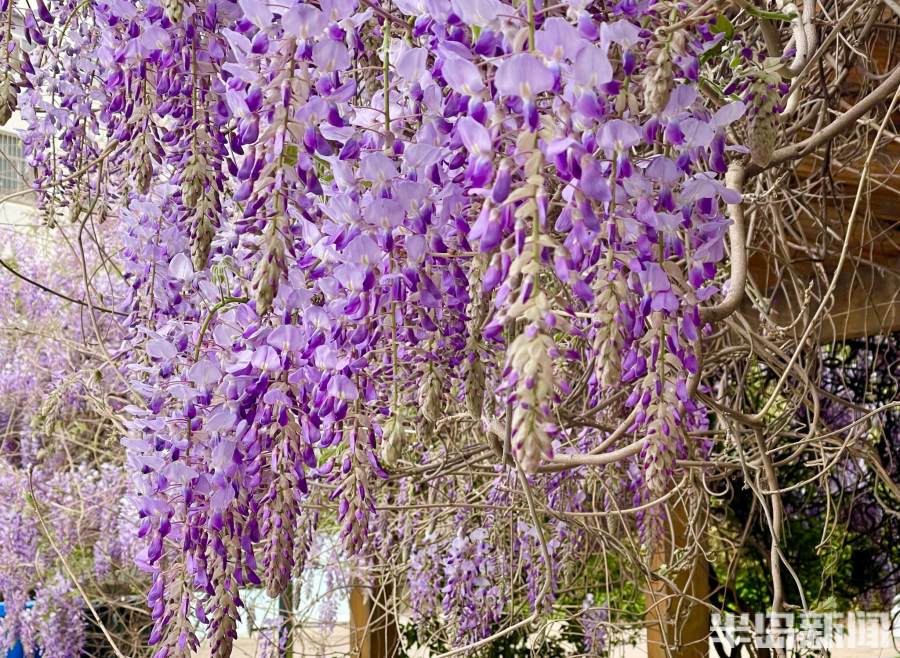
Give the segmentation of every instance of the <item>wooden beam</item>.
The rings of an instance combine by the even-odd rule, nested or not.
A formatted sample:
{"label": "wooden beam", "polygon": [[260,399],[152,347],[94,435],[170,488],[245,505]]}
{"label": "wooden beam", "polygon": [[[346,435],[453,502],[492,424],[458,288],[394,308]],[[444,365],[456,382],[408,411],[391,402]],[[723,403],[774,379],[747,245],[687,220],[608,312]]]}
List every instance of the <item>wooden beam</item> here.
{"label": "wooden beam", "polygon": [[[820,333],[813,336],[818,342],[826,343],[887,333],[900,330],[900,275],[890,272],[880,271],[866,263],[855,263],[845,268],[838,278],[838,286],[832,299]],[[761,313],[748,297],[744,299],[741,311],[755,329],[760,330],[772,328],[763,321],[764,317],[770,322],[781,327],[791,327],[790,332],[795,338],[799,338],[805,330],[805,318],[811,318],[822,299],[827,283],[811,276],[811,288],[809,297],[805,302],[787,294],[780,288],[768,302],[769,306],[765,313]]]}

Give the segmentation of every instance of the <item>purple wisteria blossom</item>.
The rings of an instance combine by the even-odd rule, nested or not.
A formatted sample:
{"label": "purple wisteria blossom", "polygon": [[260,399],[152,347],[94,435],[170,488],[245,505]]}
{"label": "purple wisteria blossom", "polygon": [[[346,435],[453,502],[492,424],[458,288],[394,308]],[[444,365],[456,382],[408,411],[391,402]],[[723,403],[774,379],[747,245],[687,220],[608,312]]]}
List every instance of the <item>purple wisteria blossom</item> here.
{"label": "purple wisteria blossom", "polygon": [[[588,504],[579,488],[592,469],[570,468],[566,459],[627,446],[621,463],[608,467],[630,481],[609,494],[636,506],[655,501],[672,488],[680,460],[705,457],[690,432],[705,429],[705,414],[691,387],[707,327],[699,309],[719,295],[718,263],[725,257],[726,205],[740,198],[724,184],[728,126],[743,115],[742,102],[715,107],[695,92],[699,57],[708,34],[690,22],[665,44],[658,43],[664,13],[639,3],[514,3],[497,0],[398,0],[391,5],[343,0],[268,2],[264,0],[78,4],[53,1],[48,14],[66,21],[28,20],[28,61],[43,61],[51,41],[72,51],[51,77],[45,67],[24,65],[18,104],[27,124],[26,153],[39,189],[49,189],[95,159],[104,167],[75,178],[68,198],[41,197],[41,207],[83,212],[75,200],[101,194],[123,243],[127,335],[118,349],[132,361],[124,437],[145,548],[140,563],[154,578],[149,596],[157,658],[183,657],[199,647],[198,621],[205,626],[214,658],[230,656],[245,587],[262,586],[279,597],[302,569],[312,527],[336,534],[348,556],[366,565],[396,541],[378,517],[403,475],[459,450],[491,461],[469,478],[434,484],[455,490],[460,509],[450,533],[419,516],[404,517],[409,592],[421,618],[446,619],[459,644],[486,637],[524,602],[538,614],[552,613],[568,546],[585,535],[566,519]],[[523,481],[561,516],[502,520],[493,508],[524,493]],[[494,490],[484,507],[469,507],[481,485]],[[63,113],[53,103],[55,89],[72,86]],[[427,500],[428,490],[406,489],[407,500]],[[613,437],[608,427],[624,418],[629,424]]]}

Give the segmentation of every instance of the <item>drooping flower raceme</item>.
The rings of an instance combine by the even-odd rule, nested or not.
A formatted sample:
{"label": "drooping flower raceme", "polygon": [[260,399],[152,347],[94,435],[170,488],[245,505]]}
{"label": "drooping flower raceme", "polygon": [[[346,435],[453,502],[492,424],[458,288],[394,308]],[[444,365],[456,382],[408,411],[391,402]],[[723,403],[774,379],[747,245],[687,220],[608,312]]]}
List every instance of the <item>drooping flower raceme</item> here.
{"label": "drooping flower raceme", "polygon": [[[98,334],[112,343],[119,334],[109,318],[98,313],[93,325],[86,310],[74,301],[84,296],[83,282],[78,278],[79,259],[25,223],[2,229],[4,276],[0,279],[0,484],[4,489],[4,503],[0,512],[0,594],[6,611],[0,622],[0,647],[5,652],[20,642],[26,654],[66,658],[90,649],[83,598],[71,580],[73,573],[90,597],[99,598],[111,590],[135,592],[146,587],[132,563],[139,549],[135,520],[136,510],[127,497],[130,479],[120,461],[96,460],[97,453],[106,455],[104,440],[115,440],[109,399],[121,390],[114,371],[92,352]],[[99,306],[112,288],[99,281],[92,290]],[[92,267],[97,263],[88,255],[85,262]],[[56,294],[36,288],[34,281]],[[117,600],[108,609],[116,613]]]}

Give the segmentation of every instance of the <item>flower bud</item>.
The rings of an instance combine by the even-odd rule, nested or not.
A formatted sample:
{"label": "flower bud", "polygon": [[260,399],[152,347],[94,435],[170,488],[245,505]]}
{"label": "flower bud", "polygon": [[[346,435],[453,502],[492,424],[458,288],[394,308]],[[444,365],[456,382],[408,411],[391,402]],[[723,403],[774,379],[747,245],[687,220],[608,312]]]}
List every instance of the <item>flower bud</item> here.
{"label": "flower bud", "polygon": [[279,284],[284,268],[284,255],[285,247],[280,229],[283,219],[280,217],[276,217],[271,220],[267,234],[264,238],[260,255],[251,283],[251,287],[256,306],[257,313],[261,316],[271,311],[272,303],[277,294]]}
{"label": "flower bud", "polygon": [[5,125],[10,119],[17,106],[17,96],[16,89],[10,80],[7,72],[7,76],[0,83],[0,125]]}
{"label": "flower bud", "polygon": [[763,167],[769,164],[775,149],[778,133],[778,115],[776,111],[777,105],[780,98],[778,81],[781,77],[774,73],[770,72],[761,74],[751,85],[749,91],[752,102],[750,110],[750,126],[748,140],[752,162],[757,165]]}
{"label": "flower bud", "polygon": [[205,269],[207,265],[211,248],[211,244],[215,234],[214,228],[208,212],[203,208],[198,208],[194,215],[191,228],[191,258],[195,272],[199,272]]}
{"label": "flower bud", "polygon": [[400,457],[402,450],[404,437],[404,433],[402,421],[397,415],[392,415],[385,423],[383,428],[384,432],[380,453],[380,461],[383,467],[387,469],[392,469],[396,464]]}
{"label": "flower bud", "polygon": [[665,109],[674,86],[673,67],[667,48],[659,48],[651,51],[648,58],[650,62],[645,72],[644,85],[644,102],[646,111],[651,114],[656,114]]}
{"label": "flower bud", "polygon": [[183,15],[184,9],[183,0],[162,0],[162,8],[164,9],[166,16],[172,24],[180,22]]}

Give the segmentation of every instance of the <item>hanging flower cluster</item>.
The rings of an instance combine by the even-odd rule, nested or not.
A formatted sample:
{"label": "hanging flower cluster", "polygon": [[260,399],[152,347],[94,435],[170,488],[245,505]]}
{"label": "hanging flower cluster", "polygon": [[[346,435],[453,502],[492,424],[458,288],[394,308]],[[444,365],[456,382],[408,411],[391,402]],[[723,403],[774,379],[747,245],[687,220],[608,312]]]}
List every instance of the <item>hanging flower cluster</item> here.
{"label": "hanging flower cluster", "polygon": [[[26,654],[65,658],[79,654],[88,638],[83,598],[73,583],[71,574],[80,579],[87,594],[97,600],[115,588],[137,590],[146,586],[133,565],[141,546],[136,537],[135,508],[128,499],[130,474],[119,463],[97,462],[98,443],[113,432],[108,422],[107,396],[114,388],[113,368],[106,368],[92,355],[93,331],[115,337],[114,325],[100,316],[92,326],[78,301],[84,292],[77,275],[79,259],[27,226],[4,226],[0,259],[5,275],[0,280],[0,480],[5,499],[0,514],[0,595],[6,612],[0,620],[0,650],[6,652],[20,642]],[[99,304],[109,288],[98,285],[95,292]],[[45,288],[37,291],[35,281]]]}
{"label": "hanging flower cluster", "polygon": [[[679,459],[704,457],[691,432],[705,427],[704,411],[692,394],[705,327],[699,309],[717,298],[728,221],[722,212],[740,196],[725,186],[729,127],[744,114],[744,103],[732,97],[709,98],[698,91],[701,63],[721,39],[704,17],[675,2],[561,3],[443,0],[268,2],[264,0],[167,0],[161,4],[109,0],[90,4],[55,1],[29,25],[19,106],[28,124],[27,151],[43,196],[43,207],[54,222],[64,208],[78,222],[92,197],[101,197],[124,245],[129,337],[120,348],[128,357],[127,376],[143,402],[131,405],[126,446],[139,495],[145,567],[154,573],[151,601],[160,658],[186,655],[199,645],[193,618],[207,624],[214,656],[229,655],[244,586],[263,585],[275,597],[304,563],[295,545],[317,527],[308,510],[332,504],[347,553],[366,553],[377,525],[377,501],[403,463],[428,463],[467,422],[467,436],[494,454],[503,496],[525,483],[567,513],[584,504],[559,499],[560,479],[540,474],[575,466],[579,457],[620,450],[637,504],[657,499],[673,486]],[[413,587],[428,609],[457,616],[460,642],[487,635],[509,600],[498,583],[503,559],[484,532],[463,520],[445,555],[415,552],[410,574],[436,574],[444,589],[432,596],[422,582]],[[542,541],[552,550],[579,535],[562,521],[551,533],[529,517],[509,526],[519,538],[509,550],[536,569],[545,569]],[[532,609],[552,608],[542,572],[525,572]],[[407,524],[418,539],[426,518]]]}
{"label": "hanging flower cluster", "polygon": [[6,614],[0,621],[0,639],[4,650],[9,650],[19,641],[29,655],[39,648],[41,655],[64,658],[77,654],[85,639],[86,623],[82,596],[75,588],[62,562],[66,560],[78,577],[96,583],[125,581],[139,548],[135,535],[134,509],[124,498],[127,488],[127,476],[121,468],[110,466],[98,469],[82,466],[71,471],[42,465],[28,473],[2,460],[0,464],[0,482],[10,494],[0,514],[0,546],[3,550],[0,560],[0,594],[3,598]]}

